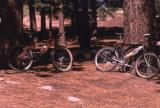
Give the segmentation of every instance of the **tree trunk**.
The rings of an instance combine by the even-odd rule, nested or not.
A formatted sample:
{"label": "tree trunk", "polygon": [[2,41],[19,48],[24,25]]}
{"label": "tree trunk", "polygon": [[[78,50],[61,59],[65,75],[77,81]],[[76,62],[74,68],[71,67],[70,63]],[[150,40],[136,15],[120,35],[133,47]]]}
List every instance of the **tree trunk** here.
{"label": "tree trunk", "polygon": [[35,7],[33,6],[34,4],[34,0],[30,0],[28,1],[29,7],[29,11],[30,25],[30,30],[36,32],[37,30],[36,20]]}
{"label": "tree trunk", "polygon": [[1,28],[2,33],[0,41],[1,41],[1,48],[8,48],[18,43],[18,39],[19,39],[23,30],[23,0],[1,0],[1,3],[0,4],[4,6],[2,6],[0,7],[3,11],[2,20],[2,24],[1,26],[2,30]]}
{"label": "tree trunk", "polygon": [[97,30],[96,32],[97,29],[97,11],[96,4],[96,0],[92,0],[91,3],[92,10],[90,20],[90,32],[92,33],[89,33],[93,36],[97,36],[96,35]]}
{"label": "tree trunk", "polygon": [[143,40],[143,38],[144,34],[153,32],[152,31],[153,25],[153,18],[155,15],[154,4],[154,0],[124,0],[124,16],[125,14],[124,23],[124,31],[125,39],[125,43],[136,44],[141,40]]}
{"label": "tree trunk", "polygon": [[53,18],[52,15],[52,8],[50,8],[49,15],[49,39],[52,38],[52,28],[53,30],[52,23]]}
{"label": "tree trunk", "polygon": [[1,15],[2,17],[2,21],[0,25],[1,26],[0,29],[0,51],[1,49],[0,53],[1,58],[5,58],[3,59],[1,59],[3,64],[7,63],[6,62],[6,57],[9,48],[13,47],[19,43],[18,39],[20,38],[22,30],[23,30],[23,0],[1,0],[0,3],[0,10],[2,11]]}
{"label": "tree trunk", "polygon": [[84,49],[90,48],[90,41],[89,28],[89,24],[88,9],[88,0],[80,0],[80,6],[78,10],[76,21],[77,34],[79,43],[81,48]]}
{"label": "tree trunk", "polygon": [[[40,37],[41,40],[45,38],[46,32],[46,19],[45,15],[46,15],[45,11],[45,7],[42,7],[40,11],[41,19],[41,29],[42,35]],[[43,0],[41,0],[42,5],[44,3],[46,2]]]}
{"label": "tree trunk", "polygon": [[45,10],[46,9],[42,8],[40,14],[41,12],[41,31],[44,32],[46,31],[46,21],[45,14]]}
{"label": "tree trunk", "polygon": [[63,8],[63,4],[61,3],[59,7],[59,45],[64,46],[65,46],[65,40],[64,27],[64,19]]}
{"label": "tree trunk", "polygon": [[73,4],[73,6],[72,4],[73,8],[71,12],[72,16],[71,14],[71,28],[72,32],[71,30],[72,35],[76,37],[77,36],[76,32],[77,34],[76,29],[77,31],[76,26],[76,16],[78,15],[76,15],[78,11],[78,0],[72,0]]}
{"label": "tree trunk", "polygon": [[17,26],[19,30],[19,32],[18,32],[20,35],[20,37],[23,31],[23,0],[16,0],[17,5],[16,8],[17,6],[16,12],[16,16],[18,21],[17,25],[19,22],[19,25]]}

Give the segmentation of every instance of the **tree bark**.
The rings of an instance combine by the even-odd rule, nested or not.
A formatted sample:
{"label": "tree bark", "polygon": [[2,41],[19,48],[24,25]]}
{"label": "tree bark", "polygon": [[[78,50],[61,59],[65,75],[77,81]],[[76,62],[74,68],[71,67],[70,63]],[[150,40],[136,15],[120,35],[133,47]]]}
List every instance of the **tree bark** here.
{"label": "tree bark", "polygon": [[88,9],[88,0],[80,0],[80,4],[79,4],[80,6],[78,10],[78,14],[77,12],[76,16],[77,14],[76,19],[76,24],[77,28],[76,26],[77,30],[76,30],[77,32],[78,39],[80,46],[80,48],[85,49],[91,48],[90,47],[90,41],[89,28],[89,24]]}
{"label": "tree bark", "polygon": [[91,3],[92,13],[91,11],[90,25],[90,32],[92,33],[89,33],[93,36],[95,36],[97,31],[96,32],[97,28],[97,11],[96,4],[96,0],[92,0]]}
{"label": "tree bark", "polygon": [[20,36],[21,36],[21,35],[23,31],[23,0],[16,0],[16,9],[17,7],[16,11],[16,15],[18,22],[17,20],[17,24],[20,24],[17,26],[19,30],[19,32],[18,32]]}
{"label": "tree bark", "polygon": [[[45,15],[46,17],[45,7],[42,7],[40,11],[41,19],[41,29],[42,35],[40,36],[40,40],[44,39],[46,34],[47,29],[46,28],[46,19]],[[42,5],[44,3],[46,2],[43,0],[41,0]]]}
{"label": "tree bark", "polygon": [[72,16],[71,14],[71,28],[72,32],[71,30],[73,36],[77,37],[75,36],[77,36],[76,32],[77,34],[76,29],[77,31],[76,26],[77,28],[76,23],[76,18],[78,10],[78,0],[72,0],[73,6],[72,4],[73,8],[71,12]]}
{"label": "tree bark", "polygon": [[155,15],[154,0],[124,0],[124,14],[125,18],[124,19],[124,31],[125,39],[125,43],[136,44],[141,40],[143,40],[144,36],[144,34],[153,32],[152,31],[153,25],[153,19]]}
{"label": "tree bark", "polygon": [[49,15],[49,38],[53,37],[52,36],[52,28],[53,30],[52,23],[53,18],[52,15],[52,8],[50,8]]}
{"label": "tree bark", "polygon": [[0,39],[1,43],[1,48],[8,48],[18,43],[18,39],[19,39],[23,30],[23,0],[1,0],[1,3],[0,4],[4,6],[2,6],[0,7],[3,11],[2,19],[1,32],[2,30],[1,41]]}
{"label": "tree bark", "polygon": [[63,8],[63,4],[61,1],[59,8],[59,45],[61,46],[65,46],[65,39],[64,26],[64,19]]}
{"label": "tree bark", "polygon": [[1,15],[2,21],[0,25],[0,49],[1,55],[0,55],[2,59],[1,60],[4,65],[6,62],[7,53],[10,48],[13,47],[19,43],[19,39],[21,35],[23,28],[23,0],[1,0],[0,3],[0,10],[2,11]]}
{"label": "tree bark", "polygon": [[35,7],[33,6],[34,4],[34,0],[29,0],[28,3],[29,7],[29,11],[30,25],[30,30],[36,32],[37,30],[36,20]]}

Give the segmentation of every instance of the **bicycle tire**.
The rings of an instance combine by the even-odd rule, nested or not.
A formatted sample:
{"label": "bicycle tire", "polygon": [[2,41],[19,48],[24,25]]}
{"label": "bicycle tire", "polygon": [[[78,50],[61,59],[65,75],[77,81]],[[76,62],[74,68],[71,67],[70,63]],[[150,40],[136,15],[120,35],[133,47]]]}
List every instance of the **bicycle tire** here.
{"label": "bicycle tire", "polygon": [[160,69],[160,61],[158,57],[153,53],[145,53],[139,57],[136,62],[135,66],[137,75],[142,78],[146,79],[150,79],[156,76],[158,73]]}
{"label": "bicycle tire", "polygon": [[[31,50],[27,50],[22,47],[16,47],[14,48],[9,52],[8,57],[8,64],[10,68],[14,70],[18,71],[22,70],[20,71],[25,71],[31,68],[31,67],[33,63],[33,58],[32,60],[33,55]],[[20,57],[20,56],[23,52],[23,57]]]}
{"label": "bicycle tire", "polygon": [[112,59],[115,58],[115,59],[119,57],[119,55],[117,51],[113,49],[115,48],[113,47],[105,47],[103,48],[102,48],[96,53],[94,61],[95,61],[96,68],[101,71],[106,71],[107,72],[111,71],[117,66],[117,62]]}
{"label": "bicycle tire", "polygon": [[58,68],[58,70],[63,72],[71,70],[73,62],[73,57],[71,52],[68,48],[64,47],[58,47],[54,48],[51,52],[52,63],[53,63],[57,70]]}

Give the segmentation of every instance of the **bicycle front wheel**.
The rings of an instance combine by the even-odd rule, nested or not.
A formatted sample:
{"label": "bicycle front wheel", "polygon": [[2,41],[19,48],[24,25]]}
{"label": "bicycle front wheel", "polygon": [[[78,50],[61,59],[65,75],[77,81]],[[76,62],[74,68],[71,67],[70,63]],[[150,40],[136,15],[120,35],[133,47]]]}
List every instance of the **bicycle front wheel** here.
{"label": "bicycle front wheel", "polygon": [[112,71],[117,65],[116,59],[120,56],[118,56],[118,52],[116,50],[115,51],[113,47],[105,47],[101,49],[96,53],[95,60],[95,64],[98,70],[103,71],[107,71],[105,72]]}
{"label": "bicycle front wheel", "polygon": [[17,48],[13,48],[9,53],[8,58],[8,64],[11,69],[16,70],[27,70],[31,67],[33,62],[32,55],[32,51],[28,49],[26,49],[22,47],[15,47]]}
{"label": "bicycle front wheel", "polygon": [[139,57],[136,62],[135,66],[137,75],[142,78],[148,79],[152,78],[157,75],[160,69],[160,62],[158,57],[153,53],[145,53]]}
{"label": "bicycle front wheel", "polygon": [[58,47],[54,49],[53,49],[51,53],[51,55],[52,61],[56,68],[57,69],[60,71],[69,71],[71,69],[73,62],[73,57],[69,49],[64,47]]}

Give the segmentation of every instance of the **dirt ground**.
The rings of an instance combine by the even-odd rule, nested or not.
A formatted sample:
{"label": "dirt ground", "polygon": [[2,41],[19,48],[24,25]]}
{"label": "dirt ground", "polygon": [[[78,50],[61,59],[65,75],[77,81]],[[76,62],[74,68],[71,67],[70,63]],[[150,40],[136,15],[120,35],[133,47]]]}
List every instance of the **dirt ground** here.
{"label": "dirt ground", "polygon": [[60,73],[56,73],[55,71],[45,71],[47,72],[42,71],[36,72],[38,71],[22,72],[20,73],[9,70],[1,70],[0,75],[0,108],[160,108],[160,79],[148,80],[142,79],[138,77],[132,75],[128,73],[111,72],[107,73],[96,70],[95,66],[93,61],[90,62],[80,63],[76,63],[72,71]]}

